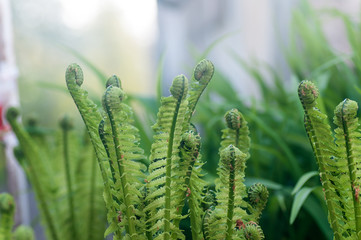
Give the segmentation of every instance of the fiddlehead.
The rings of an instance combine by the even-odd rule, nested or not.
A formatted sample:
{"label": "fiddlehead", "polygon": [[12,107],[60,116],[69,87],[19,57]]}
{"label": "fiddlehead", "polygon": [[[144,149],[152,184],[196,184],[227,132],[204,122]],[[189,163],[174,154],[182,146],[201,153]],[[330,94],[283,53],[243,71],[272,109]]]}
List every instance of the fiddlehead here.
{"label": "fiddlehead", "polygon": [[267,189],[263,184],[257,183],[253,185],[248,189],[248,196],[249,202],[251,206],[253,217],[258,224],[258,222],[261,213],[265,207],[268,199],[269,194]]}
{"label": "fiddlehead", "polygon": [[201,95],[205,89],[212,78],[214,73],[214,67],[211,61],[204,59],[197,64],[194,70],[193,76],[191,81],[190,86],[188,101],[188,117],[187,115],[188,123],[195,109],[197,103]]}
{"label": "fiddlehead", "polygon": [[175,193],[179,187],[183,186],[183,176],[178,176],[177,171],[173,171],[179,166],[179,148],[182,134],[185,130],[185,115],[188,103],[185,99],[187,94],[188,86],[188,81],[182,74],[174,79],[171,89],[172,96],[161,98],[161,106],[158,113],[157,121],[153,128],[155,132],[154,139],[151,150],[149,172],[147,188],[149,192],[147,199],[150,203],[145,209],[152,216],[149,220],[154,224],[150,230],[157,239],[168,239],[175,234],[179,237],[182,237],[181,232],[173,226],[173,220],[181,218],[176,212],[176,204],[178,201],[174,197]]}
{"label": "fiddlehead", "polygon": [[247,160],[249,157],[250,141],[249,134],[249,130],[247,122],[244,118],[242,114],[236,109],[231,109],[224,115],[226,122],[228,128],[222,130],[222,138],[220,152],[225,148],[231,144],[239,149],[247,155]]}
{"label": "fiddlehead", "polygon": [[0,239],[3,240],[11,240],[12,238],[12,230],[14,222],[15,204],[13,197],[9,194],[5,193],[1,194],[0,195]]}
{"label": "fiddlehead", "polygon": [[106,88],[108,88],[110,86],[114,86],[119,88],[122,89],[121,82],[118,76],[114,75],[108,79],[106,83]]}
{"label": "fiddlehead", "polygon": [[249,240],[260,240],[264,239],[264,235],[262,230],[259,225],[252,223],[247,223],[244,228],[243,231],[243,233],[244,239]]}

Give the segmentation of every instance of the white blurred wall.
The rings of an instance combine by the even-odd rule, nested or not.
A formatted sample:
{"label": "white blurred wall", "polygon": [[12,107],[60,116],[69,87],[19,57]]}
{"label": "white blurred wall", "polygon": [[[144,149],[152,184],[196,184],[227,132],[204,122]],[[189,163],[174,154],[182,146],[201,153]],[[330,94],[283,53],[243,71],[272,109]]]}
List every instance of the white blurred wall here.
{"label": "white blurred wall", "polygon": [[282,51],[279,46],[286,42],[288,37],[288,30],[291,17],[291,11],[297,0],[284,1],[280,0],[256,0],[252,1],[242,0],[158,0],[159,32],[158,51],[160,55],[165,52],[164,76],[168,83],[164,89],[168,88],[173,77],[186,71],[190,74],[190,69],[195,65],[195,59],[191,51],[192,47],[202,52],[214,41],[228,34],[211,52],[208,58],[213,61],[217,70],[225,74],[234,84],[240,94],[246,93],[257,96],[256,84],[246,75],[232,55],[236,55],[247,61],[256,59],[282,69],[283,74],[288,75],[287,68]]}

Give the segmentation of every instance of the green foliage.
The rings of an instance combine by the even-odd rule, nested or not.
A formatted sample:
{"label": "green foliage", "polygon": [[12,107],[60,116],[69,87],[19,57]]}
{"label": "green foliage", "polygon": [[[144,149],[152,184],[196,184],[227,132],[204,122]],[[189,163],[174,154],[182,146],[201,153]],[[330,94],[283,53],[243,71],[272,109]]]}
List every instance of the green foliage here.
{"label": "green foliage", "polygon": [[48,239],[100,239],[103,235],[106,226],[104,222],[105,218],[105,210],[101,195],[103,186],[99,184],[100,173],[96,166],[96,159],[91,145],[87,136],[81,137],[72,130],[72,122],[68,117],[64,117],[60,123],[60,130],[49,130],[38,126],[36,118],[32,118],[27,121],[26,127],[24,127],[17,121],[18,111],[11,107],[7,112],[7,118],[19,141],[20,147],[15,149],[15,154],[19,162],[25,171],[35,193],[41,218],[41,222],[45,228],[45,232]]}
{"label": "green foliage", "polygon": [[5,193],[1,193],[0,196],[0,240],[34,240],[34,234],[32,229],[28,227],[24,226],[20,226],[16,228],[14,232],[12,232],[14,225],[15,203],[13,197],[9,194]]}
{"label": "green foliage", "polygon": [[303,106],[305,114],[305,127],[319,167],[320,175],[329,214],[329,221],[334,233],[335,239],[361,239],[361,210],[359,202],[360,190],[360,168],[359,166],[361,161],[360,134],[357,112],[358,107],[356,102],[348,99],[343,100],[336,108],[335,111],[334,123],[336,127],[333,135],[330,127],[327,121],[327,116],[318,109],[316,100],[318,96],[318,90],[312,82],[308,81],[302,81],[299,87],[299,96]]}
{"label": "green foliage", "polygon": [[[144,153],[140,146],[139,132],[134,125],[134,118],[131,107],[125,101],[126,97],[118,77],[113,76],[107,82],[107,87],[102,102],[104,114],[97,110],[94,103],[87,98],[87,93],[80,88],[83,81],[83,73],[78,65],[73,64],[68,67],[66,77],[68,88],[86,125],[97,156],[104,183],[104,199],[106,205],[109,225],[104,235],[113,234],[113,239],[186,239],[180,228],[181,221],[189,218],[192,231],[192,239],[223,239],[263,239],[263,233],[258,224],[260,214],[265,206],[268,196],[268,190],[261,184],[250,187],[248,195],[244,183],[245,160],[250,156],[248,152],[250,140],[247,123],[236,109],[231,111],[233,125],[232,129],[224,130],[223,135],[224,140],[221,146],[221,158],[224,163],[220,165],[216,191],[216,203],[205,200],[206,183],[203,178],[200,150],[200,137],[190,120],[200,96],[212,77],[214,70],[213,64],[207,60],[203,60],[196,66],[190,84],[185,76],[180,75],[175,78],[170,89],[171,96],[161,98],[156,122],[153,127],[154,139],[150,152],[148,170],[144,164]],[[224,222],[219,225],[218,212],[227,213],[220,219]],[[188,206],[189,212],[183,212],[184,205]],[[249,198],[250,203],[246,203],[245,198]],[[208,206],[203,209],[204,202]]]}
{"label": "green foliage", "polygon": [[[232,109],[226,113],[225,117],[228,128],[223,130],[220,152],[220,162],[217,170],[219,177],[216,181],[217,201],[218,205],[212,211],[208,212],[207,221],[209,225],[207,231],[208,239],[247,239],[247,234],[248,225],[258,225],[259,217],[268,199],[268,190],[261,184],[256,184],[250,187],[248,193],[244,184],[246,161],[249,156],[248,150],[250,143],[248,126],[241,113],[237,109]],[[258,227],[260,240],[263,233]],[[237,223],[237,231],[234,231],[234,223]],[[249,203],[243,200],[248,197]]]}

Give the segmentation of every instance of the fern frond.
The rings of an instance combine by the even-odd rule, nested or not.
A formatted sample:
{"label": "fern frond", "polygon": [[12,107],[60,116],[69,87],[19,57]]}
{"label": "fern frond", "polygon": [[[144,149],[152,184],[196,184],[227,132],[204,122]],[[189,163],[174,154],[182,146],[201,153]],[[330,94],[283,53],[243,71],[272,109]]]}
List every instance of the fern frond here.
{"label": "fern frond", "polygon": [[[151,216],[150,220],[152,223],[152,235],[157,236],[155,239],[161,238],[168,239],[175,234],[179,238],[183,237],[179,229],[171,227],[173,221],[182,217],[175,213],[179,201],[174,197],[178,188],[184,188],[183,172],[179,177],[176,171],[180,164],[179,157],[179,148],[182,134],[185,130],[185,119],[188,103],[185,99],[187,95],[188,87],[188,81],[182,74],[174,79],[171,89],[170,89],[172,96],[161,98],[161,106],[158,113],[157,121],[153,128],[155,132],[154,141],[151,150],[149,172],[147,188],[150,194],[157,190],[162,192],[158,195],[153,197],[147,196],[147,201],[151,203],[145,209]],[[153,184],[154,181],[158,184]]]}
{"label": "fern frond", "polygon": [[345,169],[340,169],[343,164],[338,164],[335,158],[338,155],[334,145],[334,139],[331,132],[329,124],[327,122],[327,116],[321,112],[317,107],[318,90],[312,82],[307,80],[301,82],[298,89],[298,94],[305,113],[304,122],[307,133],[319,167],[321,182],[324,189],[326,201],[329,213],[329,221],[334,232],[335,239],[343,239],[343,234],[342,227],[345,223],[343,219],[344,219],[343,214],[346,210],[347,206],[343,205],[338,192],[340,189],[336,185],[338,182],[338,170],[345,171]]}
{"label": "fern frond", "polygon": [[241,239],[250,240],[261,240],[265,238],[262,230],[259,225],[252,223],[247,223],[242,230],[243,231],[239,231]]}
{"label": "fern frond", "polygon": [[[199,153],[200,149],[200,136],[192,131],[188,131],[182,135],[182,140],[180,146],[180,167],[176,170],[179,171],[179,175],[185,174],[184,179],[184,188],[178,188],[179,193],[175,195],[180,197],[178,198],[179,204],[177,208],[177,213],[181,213],[186,199],[188,201],[189,209],[189,213],[191,225],[192,235],[192,239],[196,240],[201,238],[201,227],[202,223],[203,209],[201,209],[202,198],[201,194],[207,183],[201,178],[201,168],[203,164],[200,161],[201,157]],[[178,223],[175,224],[177,227]]]}
{"label": "fern frond", "polygon": [[253,185],[248,189],[248,196],[249,202],[251,206],[250,213],[251,211],[252,217],[254,222],[258,223],[261,213],[265,207],[268,199],[269,194],[267,189],[263,184],[257,183]]}
{"label": "fern frond", "polygon": [[208,60],[204,59],[197,64],[194,70],[192,79],[189,87],[188,108],[188,116],[187,118],[189,122],[189,120],[193,114],[197,103],[201,95],[207,86],[209,82],[212,78],[214,73],[214,66],[212,62]]}
{"label": "fern frond", "polygon": [[[125,226],[130,239],[139,239],[144,236],[144,214],[136,210],[142,203],[143,196],[140,190],[142,186],[142,181],[145,177],[141,170],[145,170],[141,161],[145,158],[143,155],[143,150],[139,148],[139,134],[137,129],[130,124],[132,117],[132,110],[125,104],[121,101],[126,97],[121,89],[117,87],[114,83],[110,83],[103,97],[103,106],[106,113],[105,125],[108,125],[112,137],[105,137],[103,141],[105,147],[108,151],[115,180],[115,190],[121,192],[118,198],[121,202],[120,211],[125,213],[125,217],[121,220]],[[111,82],[112,78],[107,81]]]}
{"label": "fern frond", "polygon": [[217,198],[218,205],[217,205],[212,213],[212,219],[210,227],[210,239],[235,239],[233,232],[236,225],[236,221],[239,219],[247,220],[248,213],[244,210],[245,205],[243,200],[246,196],[246,188],[244,184],[244,177],[245,163],[247,155],[243,153],[233,145],[230,145],[220,152],[221,157],[218,169],[217,170],[219,177],[216,182]]}
{"label": "fern frond", "polygon": [[249,152],[250,146],[249,130],[247,122],[244,118],[242,114],[236,109],[232,109],[225,114],[225,118],[226,122],[228,128],[222,130],[222,138],[220,152],[231,144],[238,148],[241,152],[247,154],[247,160],[250,156]]}
{"label": "fern frond", "polygon": [[95,151],[98,160],[98,164],[100,168],[104,186],[104,193],[103,195],[106,206],[108,213],[108,221],[111,226],[118,222],[117,211],[114,205],[113,199],[113,195],[111,189],[111,185],[112,185],[110,180],[111,176],[109,164],[107,155],[99,135],[98,124],[103,119],[97,107],[88,97],[88,93],[80,87],[83,82],[83,73],[80,67],[76,64],[72,64],[67,68],[66,75],[66,81],[68,89],[81,115],[86,127]]}
{"label": "fern frond", "polygon": [[[346,99],[336,107],[334,121],[337,127],[335,130],[336,143],[338,151],[338,157],[337,161],[347,168],[340,172],[338,177],[340,185],[338,189],[343,190],[340,194],[343,200],[343,204],[348,207],[344,209],[350,210],[344,213],[348,218],[344,222],[349,223],[349,228],[343,227],[344,231],[350,233],[350,235],[358,239],[361,239],[361,209],[359,197],[359,191],[361,184],[361,164],[360,160],[361,156],[361,139],[360,141],[361,134],[359,130],[359,125],[357,115],[357,111],[358,107],[356,102],[348,99]],[[356,233],[352,233],[355,229]]]}

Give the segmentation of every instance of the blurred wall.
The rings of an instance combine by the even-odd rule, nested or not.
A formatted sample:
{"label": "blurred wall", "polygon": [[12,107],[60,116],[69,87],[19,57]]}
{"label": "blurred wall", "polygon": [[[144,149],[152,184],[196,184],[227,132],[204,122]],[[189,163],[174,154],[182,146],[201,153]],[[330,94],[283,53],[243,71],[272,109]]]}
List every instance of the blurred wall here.
{"label": "blurred wall", "polygon": [[200,53],[217,40],[221,40],[211,51],[208,57],[215,65],[216,69],[230,78],[241,95],[245,93],[257,96],[257,87],[244,72],[235,60],[235,55],[247,61],[257,59],[281,70],[284,77],[289,75],[286,63],[283,56],[283,50],[280,46],[284,45],[287,41],[289,24],[291,19],[292,8],[298,0],[283,1],[279,0],[272,1],[264,0],[249,1],[243,0],[158,0],[158,17],[159,31],[158,52],[159,56],[165,54],[164,76],[167,82],[165,89],[169,88],[172,79],[177,75],[184,72],[190,73]]}

